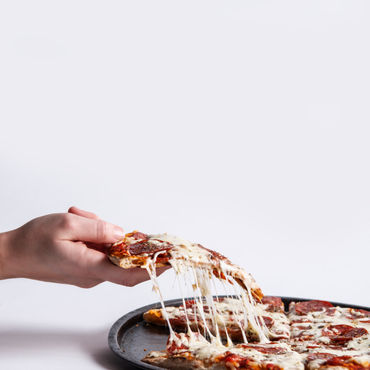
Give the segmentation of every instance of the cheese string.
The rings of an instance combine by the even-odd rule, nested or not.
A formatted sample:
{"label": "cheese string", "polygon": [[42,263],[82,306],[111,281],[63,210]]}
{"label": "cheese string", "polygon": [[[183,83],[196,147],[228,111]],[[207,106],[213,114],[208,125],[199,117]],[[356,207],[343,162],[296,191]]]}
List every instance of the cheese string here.
{"label": "cheese string", "polygon": [[[237,312],[234,304],[232,304],[230,305],[233,313],[233,315],[241,331],[244,343],[248,344],[248,341],[246,337],[245,332],[247,330],[248,324],[246,313],[244,316],[244,326],[243,326],[241,321],[239,317],[240,317],[240,313]],[[228,293],[225,285],[223,281],[222,284],[222,285],[225,291],[225,294],[230,301],[230,303],[232,299],[235,299],[230,295]],[[244,312],[245,312],[244,308],[243,311]]]}
{"label": "cheese string", "polygon": [[187,309],[185,301],[185,298],[181,284],[179,279],[177,279],[180,292],[182,300],[184,311],[186,319],[187,330],[189,335],[193,334],[192,333],[190,322],[190,321],[188,317]]}
{"label": "cheese string", "polygon": [[[225,346],[230,347],[234,344],[233,343],[229,335],[226,323],[222,310],[218,310],[218,316],[220,319],[223,325],[226,337],[227,342]],[[213,276],[213,274],[211,279],[214,289],[215,293],[216,293],[215,297],[217,302],[220,303],[219,295],[217,294],[217,290],[215,281]],[[245,341],[246,342],[245,334],[244,331],[240,325],[240,327],[243,338]]]}
{"label": "cheese string", "polygon": [[172,340],[176,338],[175,334],[172,328],[166,308],[164,302],[162,294],[160,289],[159,286],[156,274],[156,270],[155,265],[157,257],[162,253],[166,252],[164,251],[159,251],[154,255],[152,259],[148,258],[146,261],[146,264],[142,267],[146,268],[146,269],[151,280],[153,285],[153,290],[159,295],[160,301],[162,308],[163,315],[167,323],[170,333],[170,340]]}
{"label": "cheese string", "polygon": [[[208,337],[212,343],[216,343],[222,345],[220,329],[218,319],[224,329],[228,347],[232,344],[222,312],[215,303],[212,291],[212,282],[216,297],[216,301],[219,303],[214,277],[216,272],[219,279],[221,277],[222,284],[226,292],[225,282],[227,282],[232,285],[237,299],[240,303],[244,318],[244,325],[240,319],[240,314],[236,312],[235,305],[231,305],[231,310],[234,316],[234,319],[241,331],[244,343],[248,343],[245,333],[248,329],[249,324],[253,329],[260,341],[264,343],[269,342],[265,334],[268,332],[262,317],[258,318],[255,311],[255,303],[246,280],[244,282],[245,275],[242,270],[241,277],[242,275],[241,283],[246,289],[246,293],[234,279],[235,271],[234,266],[229,266],[221,260],[218,268],[215,273],[215,267],[211,261],[207,265],[206,260],[211,258],[209,252],[204,249],[199,250],[184,244],[178,244],[168,251],[164,250],[158,252],[154,254],[153,258],[148,258],[146,263],[143,267],[147,270],[153,285],[153,289],[159,296],[162,308],[163,315],[166,321],[170,331],[170,338],[174,338],[175,336],[157,279],[155,268],[155,264],[159,255],[168,252],[171,257],[169,261],[175,272],[181,296],[188,334],[192,336],[192,324],[189,319],[184,292],[181,285],[181,281],[186,282],[189,274],[193,281],[194,305],[193,304],[194,315],[198,332],[200,328],[198,320],[199,313],[204,332],[204,336]],[[204,303],[208,304],[206,312]],[[236,287],[240,289],[236,293]]]}

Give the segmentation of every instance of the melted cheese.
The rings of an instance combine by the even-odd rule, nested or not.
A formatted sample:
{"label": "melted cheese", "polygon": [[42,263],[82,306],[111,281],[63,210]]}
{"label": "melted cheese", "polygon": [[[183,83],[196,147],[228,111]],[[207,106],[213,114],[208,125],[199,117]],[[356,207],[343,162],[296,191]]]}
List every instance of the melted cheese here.
{"label": "melted cheese", "polygon": [[143,267],[147,270],[149,276],[152,282],[153,290],[158,294],[162,308],[163,315],[167,323],[168,327],[170,331],[170,338],[174,338],[174,332],[170,323],[169,318],[167,314],[166,309],[161,291],[157,280],[155,264],[157,257],[163,252],[159,252],[154,255],[153,259],[147,258],[146,263]]}
{"label": "melted cheese", "polygon": [[[291,322],[291,335],[293,339],[291,345],[296,351],[301,353],[305,360],[310,354],[319,353],[329,353],[338,356],[351,356],[357,362],[365,367],[370,365],[370,343],[369,334],[355,337],[339,349],[333,348],[330,337],[323,335],[323,330],[327,330],[330,325],[348,325],[357,328],[364,328],[369,331],[370,327],[369,323],[361,322],[361,317],[355,319],[351,314],[352,308],[335,307],[330,309],[330,315],[328,315],[325,309],[319,311],[309,312],[304,315],[297,315],[294,309],[287,315]],[[318,369],[327,360],[323,359],[317,359],[310,361],[307,365],[307,369]],[[308,340],[300,341],[301,336],[308,338]],[[304,320],[309,322],[298,322]]]}
{"label": "melted cheese", "polygon": [[[245,357],[251,358],[258,363],[272,363],[280,366],[285,369],[303,369],[308,353],[309,343],[300,341],[296,339],[302,333],[311,337],[316,343],[329,344],[330,338],[322,335],[322,329],[332,324],[345,324],[357,327],[363,327],[370,331],[370,324],[348,317],[350,310],[338,307],[332,316],[326,315],[325,311],[311,312],[304,316],[296,315],[293,310],[288,316],[278,312],[266,312],[267,306],[255,303],[251,292],[256,286],[254,279],[242,269],[232,264],[226,259],[217,260],[217,265],[209,251],[180,238],[164,234],[150,236],[149,241],[162,247],[164,241],[174,246],[167,252],[171,255],[169,261],[178,277],[179,288],[183,303],[183,307],[165,307],[162,295],[158,283],[155,270],[155,262],[157,257],[166,251],[157,252],[153,258],[148,260],[145,266],[152,281],[154,290],[158,293],[162,308],[162,312],[170,331],[169,342],[173,341],[178,349],[184,346],[183,352],[190,351],[195,357],[202,360],[217,361],[217,356],[221,356],[227,351]],[[269,343],[268,337],[272,339],[276,337],[289,339],[290,335],[293,339],[287,343],[271,344],[263,344],[267,346],[277,346],[285,349],[284,353],[278,354],[263,353],[253,348],[233,344],[227,332],[227,328],[236,325],[240,328],[245,343],[247,343],[246,333],[254,332],[260,343]],[[310,348],[309,353],[324,352],[335,354],[340,356],[345,355],[354,356],[359,363],[366,363],[369,359],[369,335],[351,339],[343,350],[336,350],[328,347]],[[228,298],[221,301],[214,301],[215,283],[215,268],[217,272],[216,277],[223,277],[222,286],[230,285],[234,291],[233,295],[237,298]],[[187,333],[175,333],[171,326],[171,319],[185,316],[186,320]],[[180,283],[182,281],[192,286],[195,304],[190,308],[186,307],[185,295]],[[317,359],[309,363],[308,368],[317,369],[324,360]],[[273,321],[272,327],[267,329],[262,318],[264,316],[270,317]],[[225,332],[227,339],[227,344],[222,343],[220,330]],[[194,327],[189,319],[190,314],[195,319],[197,329],[194,333]],[[161,356],[164,352],[150,352],[149,357]],[[291,321],[303,319],[311,322],[295,323],[289,325]],[[242,281],[245,289],[241,288],[236,278]]]}
{"label": "melted cheese", "polygon": [[[214,311],[214,318],[217,324],[217,328],[213,323],[211,313],[207,312],[203,314],[211,332],[215,332],[215,328],[222,329],[227,341],[229,347],[232,343],[232,342],[228,334],[227,329],[239,329],[244,342],[247,343],[246,334],[250,335],[255,332],[249,321],[245,321],[245,316],[242,301],[234,298],[225,298],[220,301],[216,299],[213,301]],[[254,308],[258,317],[267,317],[272,319],[272,326],[268,330],[267,335],[269,339],[273,339],[277,338],[286,339],[290,339],[290,331],[289,322],[285,314],[278,312],[270,312],[266,310],[267,305],[257,303]],[[170,320],[180,320],[186,315],[193,315],[192,317],[196,320],[200,315],[197,304],[193,305],[195,306],[184,309],[184,305],[177,307],[166,307],[167,314]]]}
{"label": "melted cheese", "polygon": [[[367,369],[370,364],[370,359],[369,352],[360,351],[344,350],[337,350],[326,348],[322,348],[311,351],[311,355],[316,352],[317,353],[329,353],[338,356],[349,356],[353,358],[356,362],[364,366],[364,369]],[[323,359],[316,359],[310,361],[307,365],[307,369],[319,369],[322,364],[327,360]],[[303,361],[305,361],[309,354],[302,354]],[[338,367],[338,369],[343,369],[343,367]],[[335,369],[333,366],[329,369]]]}
{"label": "melted cheese", "polygon": [[[330,310],[332,314],[328,315],[325,310],[310,312],[304,315],[299,315],[294,312],[290,312],[288,316],[291,322],[291,337],[299,339],[302,336],[308,338],[308,341],[314,341],[328,345],[331,341],[329,337],[322,335],[322,332],[331,325],[348,325],[357,328],[363,328],[370,332],[370,323],[361,321],[361,318],[352,318],[351,313],[352,309],[340,307],[336,307]],[[347,354],[351,350],[363,351],[370,350],[370,343],[369,334],[353,338],[345,345],[345,351],[340,351],[341,355]],[[305,351],[310,342],[305,342],[301,343],[297,343],[297,347],[301,352]],[[309,322],[295,322],[293,321],[300,321],[305,320]]]}
{"label": "melted cheese", "polygon": [[[166,234],[149,235],[148,242],[162,248],[164,242],[170,243],[172,248],[167,251],[170,255],[169,261],[179,280],[190,280],[194,295],[195,303],[195,316],[197,323],[198,333],[206,335],[209,339],[209,343],[216,348],[225,349],[220,333],[220,329],[226,333],[227,341],[226,345],[229,349],[233,344],[226,330],[230,322],[222,312],[222,305],[214,303],[213,293],[215,270],[216,268],[218,277],[223,277],[223,284],[232,284],[239,299],[228,302],[238,306],[237,310],[232,308],[235,312],[234,320],[241,329],[244,341],[247,342],[246,331],[253,330],[259,340],[264,343],[268,342],[267,335],[268,331],[261,318],[257,318],[254,300],[251,293],[251,289],[258,288],[252,276],[239,267],[232,264],[226,259],[215,259],[210,251],[186,240]],[[152,281],[153,289],[158,293],[162,307],[162,312],[170,331],[170,340],[176,340],[170,321],[170,316],[165,307],[163,298],[157,280],[155,270],[155,262],[158,256],[166,252],[160,251],[144,265]],[[193,338],[189,316],[192,312],[186,308],[184,293],[179,283],[180,291],[183,303],[183,310],[186,320],[188,336]],[[241,280],[246,290],[242,289],[235,280],[236,277]],[[204,333],[200,333],[200,327],[204,328]],[[208,308],[206,313],[204,308],[206,304]],[[212,347],[207,346],[208,350]]]}
{"label": "melted cheese", "polygon": [[[264,353],[260,351],[252,345],[246,347],[242,345],[237,345],[230,348],[226,348],[222,345],[210,343],[201,336],[199,335],[190,337],[182,332],[178,337],[176,343],[178,346],[183,345],[185,349],[180,349],[175,353],[179,354],[189,352],[198,359],[203,360],[207,363],[218,363],[218,358],[222,358],[226,354],[235,354],[242,357],[247,357],[258,364],[272,364],[277,365],[287,370],[303,370],[304,368],[302,355],[295,352],[290,349],[289,345],[284,343],[263,345],[267,348],[274,348],[281,349],[281,353],[276,354],[270,353]],[[154,357],[159,356],[164,352],[151,352],[148,357]]]}

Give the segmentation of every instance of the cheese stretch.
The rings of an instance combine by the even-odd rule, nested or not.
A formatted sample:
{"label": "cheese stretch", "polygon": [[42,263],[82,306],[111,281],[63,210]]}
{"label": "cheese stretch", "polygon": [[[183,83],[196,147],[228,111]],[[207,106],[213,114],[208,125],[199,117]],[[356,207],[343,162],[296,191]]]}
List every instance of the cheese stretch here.
{"label": "cheese stretch", "polygon": [[[153,288],[159,296],[162,316],[166,321],[170,332],[169,345],[174,344],[174,354],[180,356],[183,351],[185,358],[189,352],[196,359],[202,360],[206,363],[216,363],[227,354],[249,359],[259,364],[273,364],[285,370],[319,369],[331,355],[351,359],[361,368],[370,368],[370,319],[362,311],[349,308],[335,307],[307,310],[307,313],[295,309],[295,303],[291,304],[289,313],[277,312],[262,303],[256,303],[252,294],[253,290],[258,288],[252,276],[223,257],[213,253],[197,244],[165,234],[149,235],[149,242],[160,247],[166,242],[170,244],[171,248],[159,251],[149,258],[144,266],[148,272],[153,284]],[[166,307],[157,279],[155,266],[157,258],[167,252],[170,256],[169,262],[176,274],[183,305],[178,307]],[[170,321],[186,317],[186,333],[175,333]],[[235,344],[227,331],[231,328],[239,328],[242,335],[242,343]],[[191,303],[186,300],[182,283],[192,288],[193,297]],[[345,334],[337,340],[346,341],[339,345],[334,339],[341,330],[349,330],[351,337],[346,340]],[[226,297],[219,300],[215,283],[217,279],[225,291]],[[160,351],[151,351],[145,359],[160,357],[166,352]],[[252,331],[258,343],[247,343]],[[264,318],[270,319],[269,329],[265,324]],[[279,342],[269,342],[269,338],[282,340]],[[232,294],[226,288],[231,288]]]}
{"label": "cheese stretch", "polygon": [[[155,263],[159,255],[163,253],[170,253],[170,258],[169,262],[176,274],[179,281],[185,281],[193,287],[196,314],[193,317],[200,321],[197,332],[206,336],[211,344],[225,348],[221,338],[220,331],[225,332],[227,341],[225,346],[230,347],[233,343],[226,330],[228,324],[223,318],[222,305],[216,304],[214,300],[215,286],[215,275],[224,285],[232,285],[238,303],[229,305],[229,309],[233,310],[235,321],[241,330],[244,343],[249,343],[245,334],[248,327],[252,329],[261,343],[268,343],[268,330],[256,312],[255,301],[252,295],[252,289],[257,287],[253,277],[241,268],[233,264],[225,258],[217,258],[208,250],[198,245],[174,236],[166,234],[149,235],[149,243],[160,246],[165,242],[170,243],[172,247],[167,251],[158,251],[143,267],[147,270],[153,284],[153,288],[159,296],[162,308],[162,312],[170,331],[170,340],[176,340],[163,299],[156,276]],[[192,313],[187,310],[184,293],[179,283],[187,327],[188,336],[192,337],[191,324],[188,315]],[[199,327],[203,327],[205,332],[201,333]]]}
{"label": "cheese stretch", "polygon": [[[244,315],[243,302],[236,298],[220,298],[216,297],[213,303],[216,312],[215,319],[218,327],[227,341],[229,340],[229,332],[232,339],[235,338],[239,342],[242,338],[242,342],[247,343],[246,334],[253,339],[258,339],[253,329],[248,323],[244,322]],[[261,303],[257,303],[254,307],[256,314],[269,322],[268,332],[267,337],[272,340],[281,339],[290,339],[290,329],[288,319],[284,313],[268,310],[268,305]],[[191,327],[197,327],[202,324],[197,322],[199,316],[198,307],[195,303],[189,302],[184,309],[184,305],[180,306],[172,306],[166,307],[166,313],[170,321],[183,323],[182,318],[191,316],[193,320]],[[212,322],[212,313],[207,311],[204,315],[206,320],[209,325],[212,332],[214,332],[215,326]],[[150,310],[151,317],[159,317],[154,310]],[[183,330],[183,324],[179,324],[179,328]],[[147,316],[147,320],[151,323],[151,318]]]}

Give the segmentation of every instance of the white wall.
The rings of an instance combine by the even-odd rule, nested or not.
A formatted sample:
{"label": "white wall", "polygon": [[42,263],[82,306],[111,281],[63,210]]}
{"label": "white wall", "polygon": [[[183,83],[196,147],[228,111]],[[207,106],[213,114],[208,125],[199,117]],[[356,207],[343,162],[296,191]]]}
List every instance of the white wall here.
{"label": "white wall", "polygon": [[[267,294],[314,297],[369,305],[370,179],[369,168],[370,100],[369,2],[365,1],[211,1],[1,1],[0,6],[0,229],[5,230],[15,227],[38,215],[64,211],[72,204],[88,209],[129,230],[136,228],[146,232],[170,232],[204,244],[225,254],[252,272]],[[36,282],[18,281],[0,282],[1,300],[5,303],[15,291],[32,295],[28,315],[14,302],[2,317],[10,321],[14,312],[26,323],[34,322],[41,305],[49,304],[54,309],[73,296],[76,321],[85,317],[84,307],[90,303],[97,307],[88,314],[109,322],[129,310],[157,299],[147,283],[132,289],[106,284],[88,291]],[[162,281],[169,298],[178,296],[167,278]]]}

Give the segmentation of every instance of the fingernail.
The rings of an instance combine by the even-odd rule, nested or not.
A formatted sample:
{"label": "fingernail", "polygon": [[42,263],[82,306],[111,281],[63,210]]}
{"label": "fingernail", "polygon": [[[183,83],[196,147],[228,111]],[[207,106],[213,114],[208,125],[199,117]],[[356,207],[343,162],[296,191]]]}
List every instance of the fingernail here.
{"label": "fingernail", "polygon": [[113,237],[118,240],[123,239],[124,237],[124,233],[123,229],[117,226],[115,226],[113,230]]}

